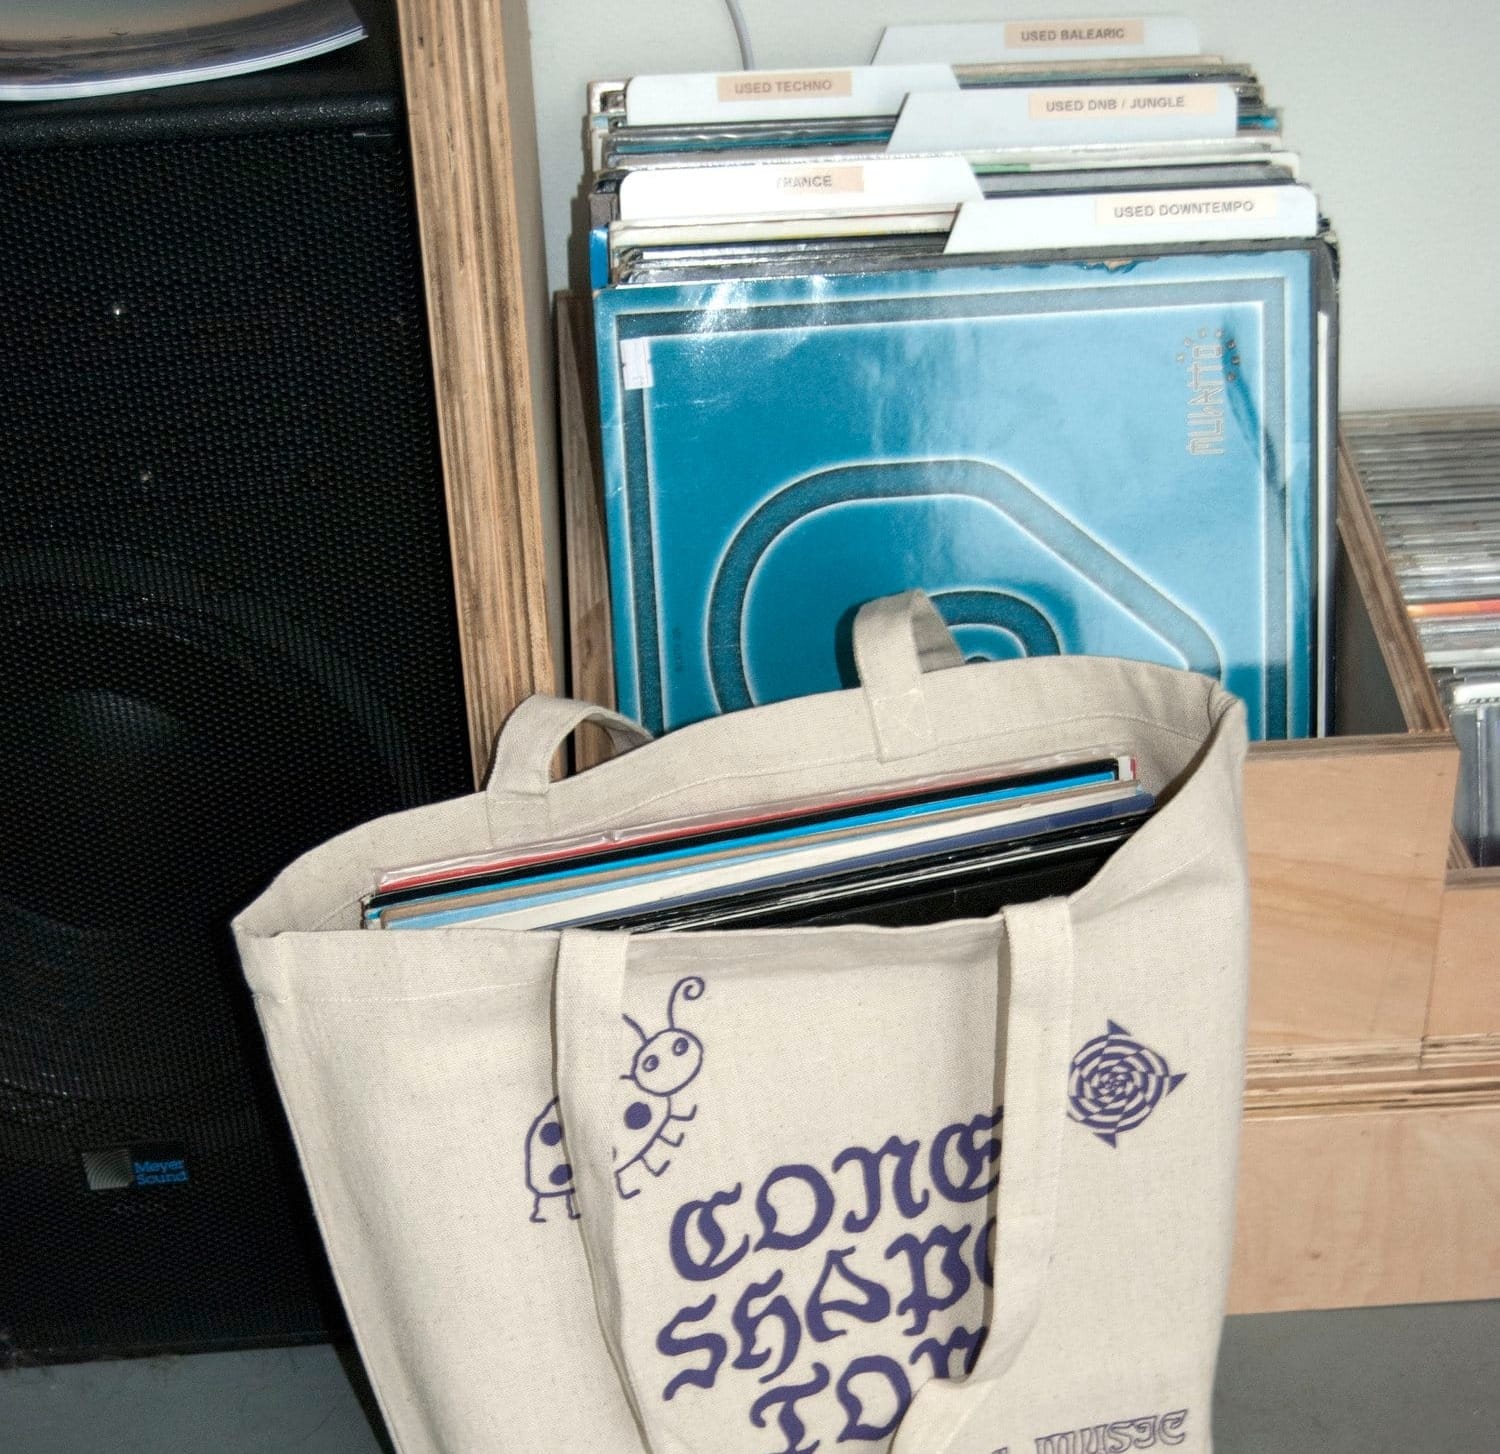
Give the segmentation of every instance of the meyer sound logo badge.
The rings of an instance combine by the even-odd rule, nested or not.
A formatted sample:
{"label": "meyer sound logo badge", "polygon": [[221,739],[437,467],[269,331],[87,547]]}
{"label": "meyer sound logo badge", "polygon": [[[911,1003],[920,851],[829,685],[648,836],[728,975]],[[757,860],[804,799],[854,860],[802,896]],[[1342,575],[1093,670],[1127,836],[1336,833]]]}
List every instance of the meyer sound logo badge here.
{"label": "meyer sound logo badge", "polygon": [[86,1149],[79,1153],[89,1191],[114,1191],[136,1188],[183,1185],[190,1181],[184,1148],[174,1143],[153,1143]]}

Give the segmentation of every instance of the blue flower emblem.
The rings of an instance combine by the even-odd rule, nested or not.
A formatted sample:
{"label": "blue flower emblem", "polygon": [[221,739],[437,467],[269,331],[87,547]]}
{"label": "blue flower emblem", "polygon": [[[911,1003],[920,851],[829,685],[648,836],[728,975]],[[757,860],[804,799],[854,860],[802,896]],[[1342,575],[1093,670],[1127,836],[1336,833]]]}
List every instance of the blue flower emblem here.
{"label": "blue flower emblem", "polygon": [[1163,1056],[1134,1039],[1123,1027],[1110,1019],[1106,1033],[1087,1042],[1075,1056],[1070,1066],[1068,1116],[1086,1127],[1113,1148],[1119,1135],[1142,1124],[1164,1097],[1174,1091],[1185,1077],[1185,1073],[1172,1073]]}

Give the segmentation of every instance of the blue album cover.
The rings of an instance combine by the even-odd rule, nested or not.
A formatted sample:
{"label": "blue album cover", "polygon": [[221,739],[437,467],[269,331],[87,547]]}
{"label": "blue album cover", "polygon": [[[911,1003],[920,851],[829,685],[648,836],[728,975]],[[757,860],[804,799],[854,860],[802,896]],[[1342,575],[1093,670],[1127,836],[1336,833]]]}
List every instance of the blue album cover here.
{"label": "blue album cover", "polygon": [[595,295],[617,690],[621,710],[660,731],[725,711],[853,684],[850,622],[861,602],[918,586],[930,593],[970,657],[991,659],[1062,652],[1132,657],[1209,672],[1246,701],[1252,738],[1306,736],[1314,729],[1318,628],[1317,295],[1322,245],[1168,255],[1123,264],[994,262],[857,274],[614,287]]}

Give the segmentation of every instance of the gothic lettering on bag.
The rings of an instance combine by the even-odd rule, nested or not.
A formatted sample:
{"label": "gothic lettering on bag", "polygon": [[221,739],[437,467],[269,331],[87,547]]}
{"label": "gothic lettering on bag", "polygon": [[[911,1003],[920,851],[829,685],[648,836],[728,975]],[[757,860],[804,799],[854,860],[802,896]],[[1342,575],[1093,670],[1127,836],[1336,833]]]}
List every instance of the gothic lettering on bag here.
{"label": "gothic lettering on bag", "polygon": [[[998,1109],[942,1127],[925,1142],[893,1135],[876,1146],[847,1146],[824,1165],[794,1160],[773,1167],[756,1183],[741,1182],[680,1204],[666,1234],[669,1261],[692,1294],[655,1336],[656,1351],[671,1362],[658,1387],[664,1403],[744,1379],[747,1416],[753,1426],[779,1432],[778,1454],[805,1454],[821,1441],[807,1438],[809,1426],[838,1427],[835,1443],[883,1441],[895,1431],[917,1388],[928,1379],[960,1377],[974,1368],[985,1338],[984,1289],[993,1285],[995,1221],[988,1202],[998,1183],[1002,1111]],[[840,1338],[861,1328],[884,1330],[885,1346],[834,1357]]]}
{"label": "gothic lettering on bag", "polygon": [[[614,1155],[614,1174],[618,1193],[623,1200],[639,1195],[640,1188],[628,1173],[641,1166],[653,1177],[660,1177],[672,1163],[662,1147],[681,1147],[684,1133],[670,1134],[672,1124],[690,1122],[697,1114],[696,1104],[687,1106],[678,1098],[701,1070],[704,1049],[698,1036],[676,1024],[678,999],[691,1002],[701,997],[706,985],[700,976],[679,979],[669,996],[666,1028],[650,1036],[630,1015],[621,1016],[641,1041],[622,1080],[630,1081],[643,1096],[630,1099],[624,1110]],[[544,1223],[543,1201],[550,1198],[564,1197],[568,1219],[577,1220],[572,1166],[568,1160],[558,1101],[554,1097],[532,1123],[525,1142],[526,1183],[533,1196],[532,1222]]]}
{"label": "gothic lettering on bag", "polygon": [[1133,1039],[1123,1027],[1110,1019],[1105,1034],[1090,1040],[1077,1052],[1069,1068],[1068,1113],[1071,1119],[1085,1126],[1109,1146],[1115,1147],[1119,1136],[1143,1124],[1163,1098],[1177,1089],[1187,1073],[1173,1073],[1162,1055]]}
{"label": "gothic lettering on bag", "polygon": [[1125,1454],[1129,1451],[1182,1445],[1186,1438],[1185,1426],[1189,1410],[1181,1409],[1160,1414],[1137,1417],[1036,1437],[1034,1454]]}
{"label": "gothic lettering on bag", "polygon": [[[808,1428],[838,1430],[834,1443],[875,1443],[893,1435],[923,1382],[965,1376],[975,1368],[986,1338],[985,1289],[994,1287],[996,1218],[989,1211],[999,1180],[1003,1107],[940,1127],[924,1141],[893,1134],[877,1145],[848,1145],[824,1163],[788,1159],[752,1182],[739,1182],[678,1204],[667,1228],[668,1264],[691,1294],[655,1334],[654,1349],[667,1362],[657,1386],[663,1403],[743,1382],[746,1418],[779,1442],[768,1454],[811,1454],[825,1442]],[[705,981],[692,975],[676,982],[667,1001],[666,1028],[651,1034],[629,1016],[622,1017],[640,1041],[620,1078],[641,1095],[628,1097],[613,1162],[618,1195],[628,1201],[641,1191],[625,1177],[638,1165],[657,1178],[672,1164],[662,1148],[683,1145],[670,1128],[697,1115],[681,1096],[703,1067],[703,1042],[678,1023],[679,1007],[703,997]],[[1070,1062],[1067,1114],[1113,1148],[1186,1079],[1157,1052],[1108,1019],[1104,1033],[1086,1042]],[[1035,1436],[1035,1454],[1111,1454],[1183,1443],[1186,1409]],[[544,1222],[543,1202],[560,1197],[571,1220],[578,1216],[558,1103],[554,1098],[533,1122],[526,1139],[526,1180],[533,1197],[532,1221]],[[883,1347],[859,1340],[840,1358],[839,1340],[860,1329],[881,1330]]]}

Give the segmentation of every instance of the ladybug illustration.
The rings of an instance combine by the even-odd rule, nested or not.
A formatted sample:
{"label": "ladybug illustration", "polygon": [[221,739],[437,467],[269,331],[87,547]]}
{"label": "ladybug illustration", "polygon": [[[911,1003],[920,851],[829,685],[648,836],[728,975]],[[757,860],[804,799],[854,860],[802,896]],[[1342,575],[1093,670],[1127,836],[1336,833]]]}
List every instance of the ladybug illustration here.
{"label": "ladybug illustration", "polygon": [[578,1216],[574,1200],[573,1173],[567,1157],[557,1099],[553,1098],[533,1122],[526,1137],[526,1183],[535,1198],[530,1220],[535,1223],[543,1223],[547,1220],[542,1214],[543,1199],[551,1197],[564,1197],[568,1218],[576,1220]]}
{"label": "ladybug illustration", "polygon": [[[677,1097],[700,1073],[704,1048],[697,1036],[675,1024],[678,998],[692,1003],[704,994],[703,978],[692,975],[676,982],[669,998],[666,1029],[649,1036],[631,1016],[621,1016],[642,1041],[634,1053],[629,1070],[620,1077],[642,1091],[642,1097],[630,1100],[623,1111],[621,1132],[613,1150],[614,1174],[619,1195],[625,1200],[639,1194],[640,1187],[627,1187],[626,1173],[639,1164],[654,1177],[660,1177],[670,1166],[670,1157],[662,1155],[657,1143],[680,1148],[684,1136],[670,1134],[671,1123],[692,1121],[698,1106],[683,1107]],[[532,1123],[526,1138],[526,1183],[535,1198],[530,1221],[544,1223],[543,1200],[562,1196],[569,1219],[577,1219],[572,1167],[568,1160],[557,1098],[552,1099]]]}

